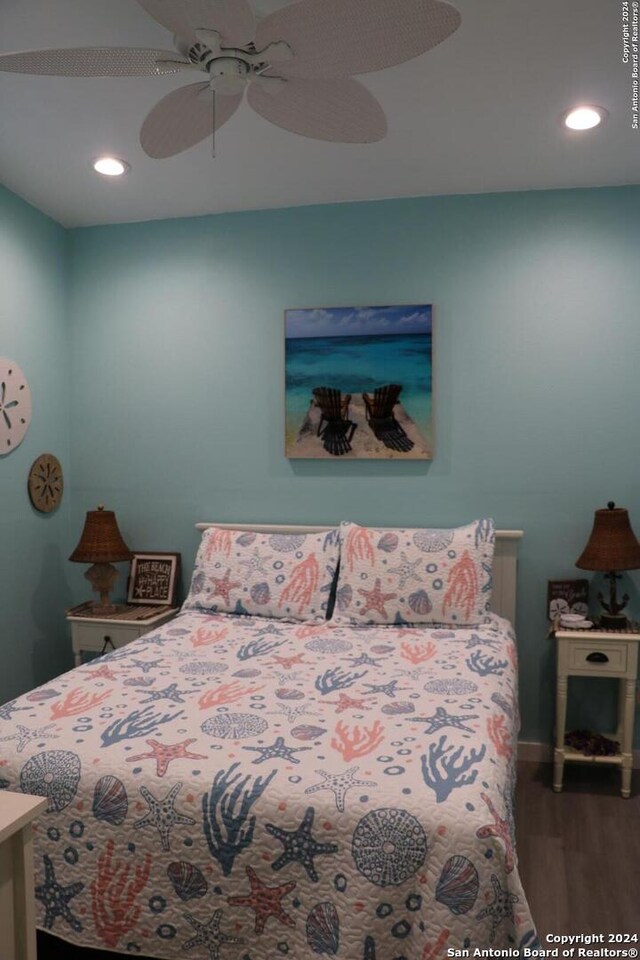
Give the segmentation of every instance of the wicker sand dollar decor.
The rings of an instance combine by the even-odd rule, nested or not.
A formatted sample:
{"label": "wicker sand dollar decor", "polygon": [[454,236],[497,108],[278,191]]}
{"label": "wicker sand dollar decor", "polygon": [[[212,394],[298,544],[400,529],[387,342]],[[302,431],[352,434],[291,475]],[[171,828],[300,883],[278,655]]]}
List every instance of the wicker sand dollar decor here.
{"label": "wicker sand dollar decor", "polygon": [[35,509],[43,513],[49,513],[56,509],[60,503],[63,495],[64,485],[63,473],[61,464],[53,454],[43,453],[35,460],[30,469],[28,480],[28,490],[31,501]]}

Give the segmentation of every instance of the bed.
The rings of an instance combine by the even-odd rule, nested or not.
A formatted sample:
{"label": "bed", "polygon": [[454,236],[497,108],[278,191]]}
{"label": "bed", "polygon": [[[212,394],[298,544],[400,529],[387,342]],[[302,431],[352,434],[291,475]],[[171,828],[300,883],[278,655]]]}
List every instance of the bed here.
{"label": "bed", "polygon": [[[0,708],[0,788],[47,796],[48,810],[36,825],[35,848],[38,927],[74,944],[170,960],[182,956],[206,960],[312,960],[320,955],[348,960],[436,960],[449,950],[536,945],[535,930],[518,874],[512,811],[518,721],[516,648],[513,630],[517,531],[498,531],[493,571],[493,614],[479,627],[394,626],[293,621],[189,609],[154,633],[76,669]],[[322,528],[277,528],[281,533]]]}

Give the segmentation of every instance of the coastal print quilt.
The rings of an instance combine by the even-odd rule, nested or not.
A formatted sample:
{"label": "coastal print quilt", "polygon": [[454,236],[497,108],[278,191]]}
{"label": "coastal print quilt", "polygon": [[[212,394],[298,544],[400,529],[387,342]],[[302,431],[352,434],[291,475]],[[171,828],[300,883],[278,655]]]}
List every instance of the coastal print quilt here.
{"label": "coastal print quilt", "polygon": [[0,708],[0,788],[45,796],[49,804],[35,831],[37,925],[69,941],[91,947],[172,960],[181,956],[198,960],[310,960],[439,960],[451,948],[535,945],[534,928],[517,871],[512,812],[515,738],[517,729],[515,640],[507,622],[497,618],[477,629],[342,627],[189,612],[120,650],[101,657]]}

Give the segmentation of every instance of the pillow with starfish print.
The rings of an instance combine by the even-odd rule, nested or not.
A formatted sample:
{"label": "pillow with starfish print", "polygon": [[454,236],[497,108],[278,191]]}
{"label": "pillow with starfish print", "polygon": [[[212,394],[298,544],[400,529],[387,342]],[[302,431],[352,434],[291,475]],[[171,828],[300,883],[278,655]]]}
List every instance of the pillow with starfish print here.
{"label": "pillow with starfish print", "polygon": [[339,547],[338,529],[306,534],[270,534],[212,527],[204,532],[197,556],[189,594],[183,608],[200,611],[252,615],[291,620],[324,620],[337,566]]}
{"label": "pillow with starfish print", "polygon": [[462,527],[443,529],[410,528],[406,529],[384,529],[364,527],[344,521],[340,527],[340,565],[333,620],[338,623],[361,624],[429,624],[469,626],[484,623],[488,619],[491,597],[495,532],[493,519],[480,519]]}

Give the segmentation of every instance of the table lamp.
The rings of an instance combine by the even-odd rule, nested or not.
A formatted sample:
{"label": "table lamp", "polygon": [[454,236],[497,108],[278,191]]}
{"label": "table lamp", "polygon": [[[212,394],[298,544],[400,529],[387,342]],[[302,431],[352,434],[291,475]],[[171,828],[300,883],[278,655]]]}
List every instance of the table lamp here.
{"label": "table lamp", "polygon": [[118,609],[109,599],[109,593],[118,577],[118,571],[111,565],[116,562],[132,560],[132,556],[119,531],[114,512],[106,510],[101,504],[96,510],[87,512],[83,531],[79,542],[69,559],[74,562],[91,563],[92,565],[84,576],[91,583],[93,588],[100,596],[100,600],[93,603],[92,612],[98,615],[115,613]]}
{"label": "table lamp", "polygon": [[620,602],[617,597],[616,580],[621,578],[618,572],[640,568],[640,545],[632,529],[627,509],[617,508],[611,500],[606,509],[599,509],[595,511],[593,528],[588,543],[575,565],[581,569],[605,572],[605,579],[609,580],[609,599],[607,603],[602,594],[597,594],[604,611],[600,618],[600,625],[602,629],[617,630],[627,629],[628,624],[627,618],[622,612],[629,599],[628,595],[624,594]]}

